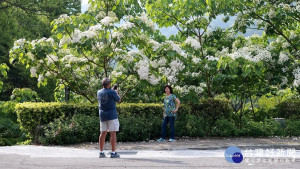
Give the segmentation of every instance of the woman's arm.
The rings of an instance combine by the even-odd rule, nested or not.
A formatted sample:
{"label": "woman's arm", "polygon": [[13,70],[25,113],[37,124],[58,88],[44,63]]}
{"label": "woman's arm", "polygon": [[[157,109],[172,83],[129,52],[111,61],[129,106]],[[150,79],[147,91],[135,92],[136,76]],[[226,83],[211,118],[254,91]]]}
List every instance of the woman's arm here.
{"label": "woman's arm", "polygon": [[180,101],[177,97],[175,100],[177,104],[176,105],[176,109],[172,112],[175,113],[178,111],[178,110],[180,106]]}

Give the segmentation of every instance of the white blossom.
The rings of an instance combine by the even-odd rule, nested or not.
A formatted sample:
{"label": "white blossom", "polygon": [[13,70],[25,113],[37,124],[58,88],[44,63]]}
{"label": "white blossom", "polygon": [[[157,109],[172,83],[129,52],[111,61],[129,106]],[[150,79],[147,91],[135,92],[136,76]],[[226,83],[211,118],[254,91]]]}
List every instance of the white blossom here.
{"label": "white blossom", "polygon": [[134,24],[130,22],[125,22],[125,23],[121,25],[121,29],[122,28],[126,30],[131,28],[134,27]]}
{"label": "white blossom", "polygon": [[175,69],[180,71],[184,69],[185,67],[184,63],[177,59],[173,60],[170,64],[171,67]]}
{"label": "white blossom", "polygon": [[190,45],[192,45],[190,46],[196,50],[200,49],[201,47],[200,43],[198,42],[199,41],[189,36],[185,41],[185,43]]}
{"label": "white blossom", "polygon": [[37,75],[36,71],[37,71],[35,67],[31,67],[30,70],[32,77],[36,77]]}
{"label": "white blossom", "polygon": [[59,46],[61,47],[65,44],[69,44],[71,42],[71,38],[68,36],[63,36],[63,37],[60,41]]}
{"label": "white blossom", "polygon": [[114,48],[114,52],[123,52],[123,50],[119,48]]}
{"label": "white blossom", "polygon": [[208,55],[207,57],[206,55],[206,59],[209,61],[218,61],[219,59],[219,58],[212,56]]}
{"label": "white blossom", "polygon": [[165,66],[167,62],[166,58],[162,57],[161,57],[158,62],[157,64],[160,66]]}
{"label": "white blossom", "polygon": [[264,61],[272,61],[272,57],[270,52],[268,49],[261,47],[257,45],[248,45],[250,46],[243,47],[236,50],[233,53],[229,54],[230,57],[234,59],[240,58],[240,57],[245,59],[257,63],[255,62]]}
{"label": "white blossom", "polygon": [[296,11],[299,12],[300,12],[300,2],[298,2],[300,1],[296,2],[295,7],[296,5]]}
{"label": "white blossom", "polygon": [[38,82],[40,82],[44,80],[44,76],[40,74],[38,77]]}
{"label": "white blossom", "polygon": [[89,31],[91,31],[95,32],[100,30],[104,30],[103,29],[101,24],[96,24],[98,25],[91,26],[89,29]]}
{"label": "white blossom", "polygon": [[176,52],[180,55],[184,56],[184,57],[188,56],[181,50],[180,46],[173,41],[166,41],[165,43],[170,45],[170,50],[172,50]]}
{"label": "white blossom", "polygon": [[49,38],[46,40],[46,42],[50,42],[53,46],[54,43],[54,39],[53,38]]}
{"label": "white blossom", "polygon": [[281,80],[282,81],[280,85],[280,86],[284,86],[284,85],[288,84],[288,80],[287,77],[282,77]]}
{"label": "white blossom", "polygon": [[285,72],[284,73],[288,71],[290,69],[288,67],[283,67],[281,70],[283,71],[281,72]]}
{"label": "white blossom", "polygon": [[157,77],[153,75],[152,74],[149,78],[149,82],[153,85],[154,85],[158,84],[161,79],[160,77]]}
{"label": "white blossom", "polygon": [[100,22],[102,25],[107,26],[114,26],[114,23],[118,20],[116,19],[118,18],[114,17],[107,16],[103,18]]}
{"label": "white blossom", "polygon": [[207,87],[208,86],[204,83],[200,83],[200,87],[205,88],[203,87]]}
{"label": "white blossom", "polygon": [[198,76],[202,73],[200,72],[196,72],[198,73],[194,72],[192,74],[191,72],[191,77],[200,77]]}
{"label": "white blossom", "polygon": [[269,18],[271,19],[275,17],[276,17],[276,13],[274,9],[272,8],[271,8],[268,14]]}
{"label": "white blossom", "polygon": [[138,63],[137,62],[135,66],[136,66],[138,74],[139,74],[140,79],[147,80],[148,80],[149,70],[149,62],[145,59],[144,60],[140,60]]}
{"label": "white blossom", "polygon": [[19,48],[23,48],[25,44],[26,40],[24,39],[20,39],[14,42],[14,48],[13,46],[14,49]]}
{"label": "white blossom", "polygon": [[48,77],[50,77],[52,74],[50,72],[46,72],[45,76]]}
{"label": "white blossom", "polygon": [[155,26],[152,20],[148,20],[147,14],[143,12],[140,17],[141,20],[149,27],[154,31],[155,31]]}
{"label": "white blossom", "polygon": [[203,93],[204,89],[200,86],[188,85],[186,85],[182,87],[178,86],[174,86],[176,87],[174,89],[178,91],[182,96],[184,96],[190,93],[190,92],[194,92],[198,94],[199,94]]}
{"label": "white blossom", "polygon": [[48,65],[54,62],[58,61],[58,57],[52,54],[50,55],[48,55],[46,56],[47,62]]}
{"label": "white blossom", "polygon": [[288,60],[289,60],[289,58],[284,52],[280,52],[278,63],[282,64]]}
{"label": "white blossom", "polygon": [[80,42],[81,38],[82,38],[81,33],[82,32],[78,29],[75,29],[72,35],[72,36],[71,40],[72,38],[71,42],[73,43],[77,43]]}
{"label": "white blossom", "polygon": [[297,68],[293,70],[294,79],[293,86],[295,87],[299,87],[300,83],[300,67],[297,67]]}
{"label": "white blossom", "polygon": [[117,16],[115,12],[111,11],[109,11],[108,14],[109,17],[115,17],[116,19]]}
{"label": "white blossom", "polygon": [[193,56],[192,61],[196,64],[197,64],[202,60],[200,58],[194,57]]}
{"label": "white blossom", "polygon": [[30,60],[34,61],[35,59],[35,57],[33,53],[29,52],[27,54]]}
{"label": "white blossom", "polygon": [[55,24],[59,24],[63,23],[70,18],[69,17],[67,14],[63,14],[58,17],[60,18],[55,19],[54,22]]}
{"label": "white blossom", "polygon": [[[295,32],[291,31],[290,34],[289,38],[292,39],[293,39],[297,38],[297,34]],[[299,36],[299,35],[298,34],[298,36]]]}
{"label": "white blossom", "polygon": [[150,38],[149,43],[152,44],[152,47],[154,51],[155,51],[161,47],[161,44],[158,42],[152,39],[151,40]]}
{"label": "white blossom", "polygon": [[101,19],[105,17],[106,15],[104,11],[100,11],[96,16],[95,18],[97,19]]}
{"label": "white blossom", "polygon": [[282,45],[283,48],[285,49],[289,47],[291,45],[287,42],[284,42]]}
{"label": "white blossom", "polygon": [[120,40],[120,38],[124,37],[123,33],[116,31],[112,33],[112,38],[118,38],[116,39]]}
{"label": "white blossom", "polygon": [[157,60],[153,60],[155,61],[150,61],[150,63],[153,68],[157,68],[159,66],[157,62]]}

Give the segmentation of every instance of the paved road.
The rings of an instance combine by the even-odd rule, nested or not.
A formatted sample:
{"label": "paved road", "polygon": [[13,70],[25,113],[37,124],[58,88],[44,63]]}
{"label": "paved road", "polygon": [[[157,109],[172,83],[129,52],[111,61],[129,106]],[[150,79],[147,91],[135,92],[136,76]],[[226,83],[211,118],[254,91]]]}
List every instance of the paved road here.
{"label": "paved road", "polygon": [[98,150],[93,150],[59,147],[31,146],[14,146],[10,147],[0,147],[0,169],[21,169],[29,168],[38,169],[59,168],[57,169],[66,168],[74,169],[81,168],[157,168],[235,168],[254,168],[265,169],[273,168],[271,169],[291,168],[300,169],[300,152],[298,149],[295,154],[295,161],[291,161],[287,162],[283,160],[275,162],[271,162],[266,159],[265,161],[245,161],[247,158],[240,164],[236,164],[228,163],[224,157],[224,150],[140,150],[120,151],[121,159],[112,159],[108,158],[102,159],[98,159]]}

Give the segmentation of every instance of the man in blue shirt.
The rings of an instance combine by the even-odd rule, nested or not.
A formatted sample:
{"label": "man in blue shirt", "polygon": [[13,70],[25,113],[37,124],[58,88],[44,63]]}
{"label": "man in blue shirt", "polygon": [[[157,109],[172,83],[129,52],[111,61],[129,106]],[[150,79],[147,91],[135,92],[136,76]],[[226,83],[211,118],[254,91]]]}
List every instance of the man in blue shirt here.
{"label": "man in blue shirt", "polygon": [[119,131],[119,123],[117,111],[116,106],[116,102],[121,102],[121,100],[117,90],[112,90],[111,87],[111,83],[110,79],[106,78],[105,77],[102,81],[103,89],[99,90],[97,93],[97,97],[99,104],[100,129],[99,143],[100,151],[99,158],[104,158],[106,157],[104,152],[103,151],[106,135],[109,130],[110,134],[110,140],[112,152],[110,157],[113,158],[119,158],[120,156],[115,152],[116,146],[116,142],[117,138],[116,136],[116,132]]}

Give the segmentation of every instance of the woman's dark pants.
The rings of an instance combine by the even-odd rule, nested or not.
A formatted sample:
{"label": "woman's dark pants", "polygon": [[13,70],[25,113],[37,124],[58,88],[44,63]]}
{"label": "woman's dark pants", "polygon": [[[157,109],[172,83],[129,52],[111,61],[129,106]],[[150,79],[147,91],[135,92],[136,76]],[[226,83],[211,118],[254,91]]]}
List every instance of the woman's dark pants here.
{"label": "woman's dark pants", "polygon": [[175,129],[174,125],[175,117],[173,116],[170,117],[166,116],[163,121],[162,126],[162,136],[160,136],[164,139],[165,139],[166,133],[167,124],[170,123],[170,133],[171,131],[170,136],[173,140],[175,136]]}

